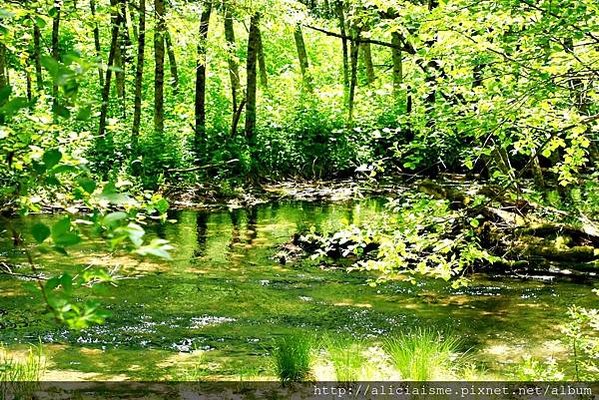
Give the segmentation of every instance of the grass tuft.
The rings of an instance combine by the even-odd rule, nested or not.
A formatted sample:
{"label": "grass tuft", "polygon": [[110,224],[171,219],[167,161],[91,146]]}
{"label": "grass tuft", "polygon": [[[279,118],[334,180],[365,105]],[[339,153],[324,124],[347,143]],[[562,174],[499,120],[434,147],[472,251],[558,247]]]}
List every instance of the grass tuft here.
{"label": "grass tuft", "polygon": [[367,362],[367,358],[364,354],[364,346],[362,342],[342,337],[337,337],[333,338],[329,337],[325,343],[326,349],[334,368],[337,381],[347,383],[359,381],[362,376],[363,369]]}
{"label": "grass tuft", "polygon": [[423,381],[446,377],[459,366],[460,358],[456,355],[461,345],[460,339],[450,335],[445,336],[438,332],[427,329],[419,329],[385,340],[384,347],[396,369],[400,372],[402,379],[407,380]]}
{"label": "grass tuft", "polygon": [[287,335],[276,339],[273,354],[275,369],[277,374],[282,383],[297,382],[301,382],[306,380],[310,377],[312,358],[312,338],[305,335]]}

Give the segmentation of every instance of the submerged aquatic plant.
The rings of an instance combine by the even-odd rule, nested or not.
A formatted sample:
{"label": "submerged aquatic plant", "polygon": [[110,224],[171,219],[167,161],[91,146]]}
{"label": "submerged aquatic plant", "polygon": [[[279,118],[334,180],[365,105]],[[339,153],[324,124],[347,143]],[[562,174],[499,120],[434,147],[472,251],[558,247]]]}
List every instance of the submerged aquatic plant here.
{"label": "submerged aquatic plant", "polygon": [[389,355],[395,367],[401,374],[402,378],[408,380],[425,381],[448,375],[459,366],[460,358],[457,353],[461,344],[461,340],[451,335],[444,335],[439,332],[428,329],[418,329],[407,333],[403,333],[393,338],[387,339],[384,343],[384,348]]}
{"label": "submerged aquatic plant", "polygon": [[335,370],[335,374],[337,382],[354,382],[361,379],[364,366],[367,362],[367,358],[364,353],[365,350],[362,342],[342,337],[329,337],[325,342],[325,347]]}
{"label": "submerged aquatic plant", "polygon": [[304,381],[310,377],[312,358],[312,346],[313,340],[309,335],[296,334],[294,335],[285,335],[275,340],[275,345],[273,353],[275,368],[277,374],[282,383],[295,382],[299,382]]}

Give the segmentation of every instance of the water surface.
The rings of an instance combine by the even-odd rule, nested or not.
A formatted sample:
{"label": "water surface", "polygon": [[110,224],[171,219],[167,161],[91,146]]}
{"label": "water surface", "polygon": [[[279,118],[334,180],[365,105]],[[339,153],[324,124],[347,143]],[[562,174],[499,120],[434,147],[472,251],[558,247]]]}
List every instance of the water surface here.
{"label": "water surface", "polygon": [[[383,207],[380,201],[372,199],[352,203],[328,204],[293,202],[265,205],[247,210],[205,212],[183,211],[171,215],[179,222],[162,225],[150,224],[147,229],[149,235],[169,239],[176,247],[173,261],[139,260],[129,256],[108,256],[101,246],[87,244],[74,249],[68,257],[50,254],[38,260],[47,272],[76,271],[91,264],[113,269],[119,277],[118,286],[81,294],[100,299],[112,314],[105,324],[80,331],[69,331],[56,325],[44,314],[39,296],[26,289],[25,281],[0,274],[0,340],[10,348],[21,349],[24,344],[42,342],[50,361],[46,379],[178,379],[200,376],[231,379],[273,376],[269,355],[275,336],[304,331],[315,335],[352,335],[375,343],[385,337],[418,326],[451,331],[463,338],[471,357],[491,374],[499,377],[526,353],[539,357],[556,356],[564,368],[569,369],[568,348],[559,342],[561,325],[566,322],[567,307],[571,305],[598,306],[590,290],[598,284],[548,283],[476,276],[470,287],[454,289],[442,281],[424,280],[417,284],[394,282],[371,287],[363,273],[323,268],[310,261],[281,265],[275,255],[279,247],[300,230],[313,225],[318,229],[331,229],[342,224],[357,223],[373,218]],[[7,238],[2,238],[0,249],[15,264],[25,261]],[[15,225],[25,228],[40,220],[49,223],[60,216],[39,216],[16,220]]]}

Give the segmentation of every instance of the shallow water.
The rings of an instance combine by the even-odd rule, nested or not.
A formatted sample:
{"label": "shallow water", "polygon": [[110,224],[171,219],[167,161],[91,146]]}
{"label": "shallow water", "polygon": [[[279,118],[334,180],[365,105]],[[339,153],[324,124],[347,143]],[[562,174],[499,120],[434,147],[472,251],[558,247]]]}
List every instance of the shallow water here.
{"label": "shallow water", "polygon": [[[397,281],[371,288],[364,273],[319,268],[313,261],[280,265],[274,257],[278,247],[299,230],[314,225],[319,229],[331,229],[337,225],[368,220],[383,208],[380,201],[373,199],[351,203],[323,204],[293,202],[265,205],[248,210],[205,212],[185,211],[172,214],[177,223],[147,226],[148,235],[169,239],[176,247],[173,261],[139,260],[129,256],[107,257],[98,244],[73,249],[69,257],[51,254],[38,260],[48,272],[74,271],[91,264],[112,268],[118,265],[118,286],[83,294],[99,298],[112,314],[105,324],[77,332],[58,327],[44,314],[39,296],[26,290],[25,281],[0,274],[0,340],[10,349],[21,349],[27,343],[43,342],[48,359],[47,379],[182,379],[197,377],[229,379],[272,377],[269,355],[275,336],[304,331],[315,335],[351,335],[374,342],[412,327],[423,327],[448,330],[461,337],[473,360],[486,369],[488,375],[499,377],[526,353],[541,358],[555,355],[563,368],[570,369],[568,347],[559,342],[561,325],[567,321],[566,310],[569,305],[598,306],[590,290],[598,284],[547,283],[476,276],[470,287],[454,289],[442,281],[422,280],[418,285]],[[23,255],[12,248],[8,238],[3,238],[0,248],[15,264],[23,261]],[[16,220],[15,224],[25,227],[40,220],[49,221],[59,216],[41,216]]]}

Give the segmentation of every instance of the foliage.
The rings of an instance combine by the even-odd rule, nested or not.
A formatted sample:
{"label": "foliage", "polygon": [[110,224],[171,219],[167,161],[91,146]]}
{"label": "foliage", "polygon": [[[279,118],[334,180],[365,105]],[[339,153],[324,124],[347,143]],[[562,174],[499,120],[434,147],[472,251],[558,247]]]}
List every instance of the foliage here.
{"label": "foliage", "polygon": [[445,335],[429,329],[419,328],[386,340],[384,346],[392,361],[401,374],[402,379],[409,380],[425,381],[439,378],[448,373],[459,366],[460,359],[458,353],[461,343],[460,339],[451,335]]}
{"label": "foliage", "polygon": [[590,309],[573,306],[568,309],[569,321],[563,329],[566,339],[571,347],[571,352],[575,370],[575,378],[578,380],[595,380],[599,371],[599,364],[598,360],[599,356],[599,309]]}
{"label": "foliage", "polygon": [[[394,278],[407,279],[415,283],[415,276],[422,275],[449,280],[455,277],[453,284],[458,286],[466,282],[463,275],[477,263],[497,261],[497,258],[480,247],[474,228],[478,226],[478,220],[467,218],[459,212],[449,208],[449,202],[445,200],[436,200],[422,194],[406,194],[401,197],[388,202],[384,213],[380,217],[369,220],[361,226],[351,226],[339,229],[331,233],[319,234],[313,231],[305,235],[304,239],[309,242],[317,243],[317,256],[329,255],[333,249],[340,248],[340,256],[345,257],[352,256],[356,258],[354,268],[371,271],[377,271],[379,275],[378,281]],[[464,229],[463,233],[455,235],[456,227],[459,223]]]}
{"label": "foliage", "polygon": [[564,381],[565,374],[561,371],[557,365],[557,361],[552,356],[543,361],[539,360],[527,354],[526,356],[522,357],[522,361],[516,365],[515,370],[512,374],[514,379],[520,381]]}
{"label": "foliage", "polygon": [[286,335],[276,339],[273,351],[274,364],[277,375],[283,384],[294,382],[300,382],[304,381],[310,377],[312,357],[312,338],[306,335],[296,334],[298,335]]}

